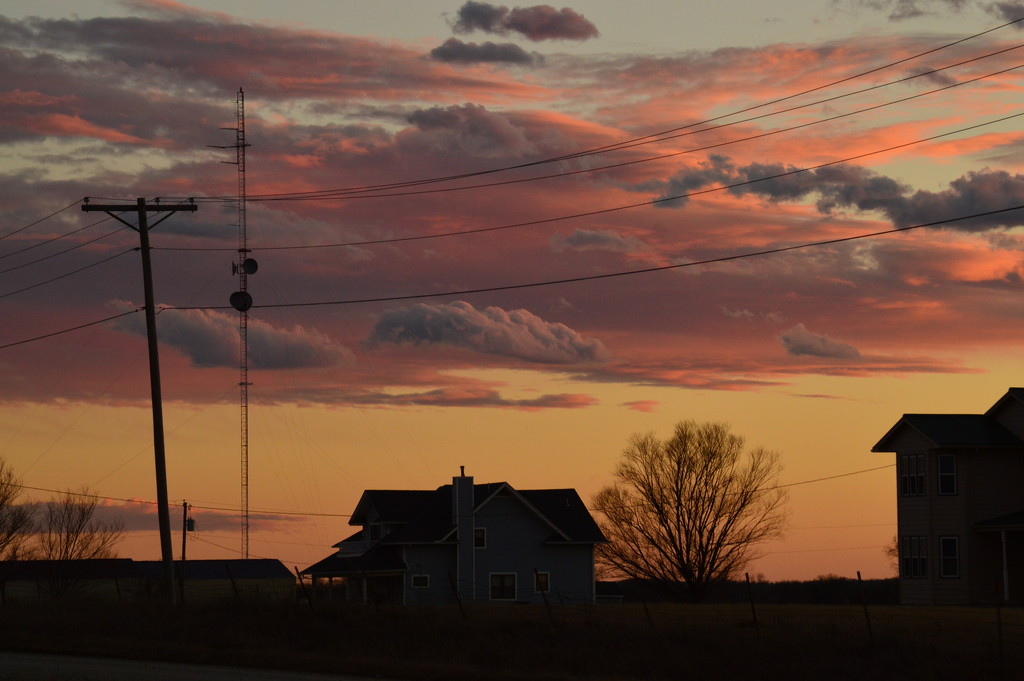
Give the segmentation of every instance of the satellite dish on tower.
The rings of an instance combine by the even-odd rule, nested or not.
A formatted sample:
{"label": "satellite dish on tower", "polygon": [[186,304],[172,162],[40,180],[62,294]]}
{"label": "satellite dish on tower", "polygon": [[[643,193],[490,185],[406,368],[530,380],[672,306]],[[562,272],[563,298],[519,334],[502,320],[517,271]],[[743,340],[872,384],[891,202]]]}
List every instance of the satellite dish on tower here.
{"label": "satellite dish on tower", "polygon": [[237,275],[240,271],[244,271],[248,275],[256,273],[258,269],[258,262],[251,258],[246,258],[240,265],[232,262],[232,274]]}
{"label": "satellite dish on tower", "polygon": [[237,310],[241,312],[246,311],[251,308],[253,303],[252,296],[248,293],[244,291],[237,291],[232,293],[229,299],[230,304]]}

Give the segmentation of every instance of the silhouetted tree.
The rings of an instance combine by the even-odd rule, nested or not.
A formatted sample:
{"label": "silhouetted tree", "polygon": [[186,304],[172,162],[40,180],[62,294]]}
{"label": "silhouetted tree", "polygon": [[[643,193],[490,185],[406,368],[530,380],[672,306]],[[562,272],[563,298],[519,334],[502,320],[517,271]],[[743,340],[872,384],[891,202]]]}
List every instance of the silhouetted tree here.
{"label": "silhouetted tree", "polygon": [[124,531],[124,522],[120,519],[105,521],[95,517],[99,506],[99,498],[91,494],[86,487],[77,492],[68,490],[44,504],[40,525],[37,529],[38,557],[55,562],[48,568],[48,585],[51,593],[58,596],[73,593],[85,587],[89,571],[88,564],[81,562],[92,559],[116,558],[115,547]]}
{"label": "silhouetted tree", "polygon": [[894,535],[891,541],[883,547],[883,551],[887,558],[894,573],[898,576],[899,572],[899,547],[897,535]]}
{"label": "silhouetted tree", "polygon": [[122,520],[102,521],[95,516],[100,502],[86,487],[77,492],[69,490],[45,504],[38,537],[40,557],[49,560],[74,560],[112,558],[116,557],[115,547],[124,531],[124,524]]}
{"label": "silhouetted tree", "polygon": [[745,455],[743,438],[730,433],[726,424],[685,421],[678,423],[671,438],[662,442],[652,433],[632,437],[615,472],[616,483],[599,491],[592,504],[605,518],[599,524],[610,543],[598,546],[598,562],[630,578],[646,581],[668,597],[701,601],[711,586],[735,575],[753,557],[756,544],[782,536],[786,521],[785,502],[788,494],[776,484],[781,467],[779,454],[758,447]]}
{"label": "silhouetted tree", "polygon": [[0,561],[14,560],[20,557],[25,557],[25,545],[32,536],[35,506],[17,502],[23,491],[20,481],[15,475],[12,468],[2,459],[0,459]]}

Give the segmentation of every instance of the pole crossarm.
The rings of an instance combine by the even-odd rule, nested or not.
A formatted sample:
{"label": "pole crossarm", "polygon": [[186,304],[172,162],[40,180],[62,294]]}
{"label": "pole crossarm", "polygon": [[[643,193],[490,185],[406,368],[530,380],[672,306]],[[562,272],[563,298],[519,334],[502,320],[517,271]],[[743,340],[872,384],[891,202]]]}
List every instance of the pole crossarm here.
{"label": "pole crossarm", "polygon": [[[194,202],[176,205],[165,205],[157,203],[147,203],[141,202],[134,204],[90,204],[87,196],[81,208],[83,212],[104,212],[137,232],[139,227],[121,218],[117,213],[132,211],[137,213],[143,211],[151,213],[195,212],[198,207]],[[171,215],[164,215],[150,226],[151,229]]]}

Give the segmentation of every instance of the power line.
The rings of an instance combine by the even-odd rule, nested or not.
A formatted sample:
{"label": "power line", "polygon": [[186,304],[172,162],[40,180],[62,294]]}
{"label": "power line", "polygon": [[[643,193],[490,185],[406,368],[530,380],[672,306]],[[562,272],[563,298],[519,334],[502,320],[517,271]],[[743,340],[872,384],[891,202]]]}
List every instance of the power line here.
{"label": "power line", "polygon": [[[614,278],[725,262],[865,239],[930,227],[1020,210],[1024,208],[1024,204],[1011,207],[897,228],[788,246],[681,263],[599,274],[535,282],[439,292],[328,301],[319,301],[254,305],[253,308],[285,308],[391,302],[420,299],[456,296],[540,287]],[[210,310],[227,309],[231,306],[184,306],[162,308],[170,311],[183,310]]]}
{"label": "power line", "polygon": [[[84,492],[77,492],[70,490],[59,490],[14,483],[21,489],[67,495],[105,501],[111,501],[147,505],[159,505],[154,501],[116,497]],[[768,490],[810,484],[858,475],[866,473],[895,467],[895,463],[882,466],[780,485],[766,489]],[[353,514],[295,511],[271,510],[255,510],[251,512],[261,515],[293,516],[306,517],[332,517],[351,518]],[[239,508],[227,506],[209,506],[189,504],[192,509],[237,513],[241,512]],[[861,527],[859,524],[849,526],[833,526],[833,528],[846,527]],[[176,507],[178,504],[169,504],[169,507]],[[815,529],[813,528],[798,528],[802,529]]]}
{"label": "power line", "polygon": [[0,259],[5,259],[34,249],[72,236],[109,220],[112,218],[107,217],[74,230],[70,232],[43,240],[24,248],[0,255]]}
{"label": "power line", "polygon": [[[280,195],[270,198],[256,198],[255,201],[312,201],[369,199],[423,195],[518,184],[542,180],[568,177],[624,167],[727,146],[830,122],[910,101],[974,83],[1021,68],[1018,65],[898,99],[806,123],[755,135],[695,148],[606,165],[517,179],[452,187],[381,193],[353,193],[342,190],[322,190],[316,195]],[[941,71],[1020,49],[1024,43],[1008,48],[939,68],[926,71],[885,83],[791,107],[718,125],[691,130],[651,141],[660,142],[717,130],[835,101],[893,85],[905,83],[911,80],[935,75]],[[652,142],[638,142],[632,145],[619,147],[615,150],[627,149]]]}
{"label": "power line", "polygon": [[[1024,21],[1022,17],[954,41],[847,77],[711,118],[612,144],[530,162],[479,171],[400,182],[327,190],[316,190],[283,194],[254,194],[249,196],[250,200],[262,200],[274,197],[314,195],[326,192],[365,192],[399,188],[450,181],[521,169],[593,155],[628,147],[644,140],[659,141],[663,136],[776,104],[855,80],[920,58],[952,47]],[[212,200],[233,200],[233,197],[211,197]]]}
{"label": "power line", "polygon": [[124,231],[128,227],[121,227],[114,231],[87,241],[78,244],[58,252],[4,270],[0,270],[0,274],[4,274],[24,268],[59,256],[81,248]]}
{"label": "power line", "polygon": [[[11,483],[21,489],[67,495],[104,501],[112,501],[157,506],[157,501],[115,497],[85,492],[78,492],[71,490],[61,490]],[[351,514],[312,512],[302,512],[267,510],[256,510],[252,512],[257,514],[291,516],[322,517],[351,517]],[[235,513],[241,512],[239,508],[220,506],[204,506],[189,503],[190,509],[220,511]],[[169,507],[177,507],[177,504],[168,504]]]}
{"label": "power line", "polygon": [[[321,244],[256,247],[253,251],[292,250],[362,246],[387,244],[434,239],[507,230],[596,216],[651,206],[756,184],[825,168],[933,141],[1021,117],[1024,113],[1017,113],[935,135],[802,168],[797,168],[766,176],[644,201],[560,216],[457,231],[368,240]],[[175,250],[179,251],[202,250],[229,250],[224,248],[197,249],[177,247],[158,247],[153,250]],[[777,133],[769,131],[741,141],[770,136]],[[727,142],[700,148],[705,150],[726,145]],[[806,127],[815,123],[808,123],[796,127]],[[1012,69],[1022,68],[1017,66]]]}
{"label": "power line", "polygon": [[101,260],[95,263],[79,268],[58,276],[8,293],[0,294],[0,299],[30,290],[53,282],[106,263],[122,256],[128,253],[138,250],[137,248],[131,248]]}
{"label": "power line", "polygon": [[[731,261],[871,238],[1015,211],[1024,208],[1024,204],[1001,209],[903,227],[844,237],[701,260],[639,269],[537,282],[439,292],[332,301],[320,301],[255,305],[254,308],[285,308],[389,302],[465,295],[540,287],[629,276]],[[134,310],[73,327],[10,343],[0,346],[0,350],[36,341],[99,324],[141,311],[143,307]],[[229,306],[182,306],[178,307],[161,307],[159,312],[172,311],[234,309]]]}
{"label": "power line", "polygon": [[780,489],[826,481],[887,469],[895,467],[895,463],[841,474],[824,477],[779,485],[766,489]]}
{"label": "power line", "polygon": [[125,312],[76,326],[38,336],[0,345],[0,350],[60,335],[103,323],[110,321],[132,314],[140,312],[144,308],[139,308]]}
{"label": "power line", "polygon": [[0,235],[0,240],[6,239],[54,217],[78,204],[77,200],[67,206],[24,226],[2,235]]}

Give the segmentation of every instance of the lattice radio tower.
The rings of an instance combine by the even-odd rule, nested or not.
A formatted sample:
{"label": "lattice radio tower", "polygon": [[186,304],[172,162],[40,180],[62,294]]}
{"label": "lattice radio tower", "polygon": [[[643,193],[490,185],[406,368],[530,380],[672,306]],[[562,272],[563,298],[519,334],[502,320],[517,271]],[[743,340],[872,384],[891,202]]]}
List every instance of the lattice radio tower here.
{"label": "lattice radio tower", "polygon": [[249,559],[249,520],[248,487],[249,477],[248,416],[248,343],[247,339],[248,311],[252,304],[252,297],[247,291],[247,277],[257,271],[257,262],[248,256],[246,224],[246,147],[251,146],[246,143],[245,129],[244,90],[239,88],[236,98],[236,128],[224,128],[235,131],[235,145],[219,148],[234,148],[236,153],[237,179],[238,186],[237,209],[238,242],[237,261],[232,263],[232,272],[239,278],[239,289],[230,296],[231,305],[239,312],[240,366],[240,399],[241,409],[240,432],[241,514],[241,554],[244,559]]}

